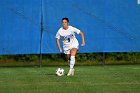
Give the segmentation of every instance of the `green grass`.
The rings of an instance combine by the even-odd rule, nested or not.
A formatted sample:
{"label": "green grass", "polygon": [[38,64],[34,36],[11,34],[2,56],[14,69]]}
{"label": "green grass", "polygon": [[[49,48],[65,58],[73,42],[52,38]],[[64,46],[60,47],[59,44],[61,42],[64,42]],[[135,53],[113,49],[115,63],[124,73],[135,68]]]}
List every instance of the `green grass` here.
{"label": "green grass", "polygon": [[[3,67],[5,68],[0,68],[0,93],[140,93],[140,65],[119,65],[115,66],[77,66],[75,67],[76,73],[75,71],[75,76],[71,77],[67,77],[66,75],[62,77],[59,77],[55,76],[55,70],[60,66],[56,67],[44,67],[40,68],[34,67],[15,67],[9,68]],[[64,71],[67,72],[68,71],[68,67],[62,67],[66,70]]]}

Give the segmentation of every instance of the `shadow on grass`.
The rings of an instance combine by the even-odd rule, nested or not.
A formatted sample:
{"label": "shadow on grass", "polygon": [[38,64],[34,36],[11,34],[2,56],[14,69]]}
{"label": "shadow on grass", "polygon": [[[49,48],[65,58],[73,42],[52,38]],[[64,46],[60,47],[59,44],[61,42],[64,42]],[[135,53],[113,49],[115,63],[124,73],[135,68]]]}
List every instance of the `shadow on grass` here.
{"label": "shadow on grass", "polygon": [[49,76],[56,76],[56,74],[52,73],[50,73],[45,75]]}

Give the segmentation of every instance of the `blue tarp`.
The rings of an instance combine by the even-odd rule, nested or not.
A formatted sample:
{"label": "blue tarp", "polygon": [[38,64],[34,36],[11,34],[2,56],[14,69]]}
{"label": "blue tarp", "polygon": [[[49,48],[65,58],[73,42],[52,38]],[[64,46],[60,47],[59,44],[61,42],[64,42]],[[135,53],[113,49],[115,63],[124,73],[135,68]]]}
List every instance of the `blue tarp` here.
{"label": "blue tarp", "polygon": [[40,45],[39,47],[40,37],[40,27],[41,4],[40,0],[0,0],[0,54],[34,54],[39,53]]}
{"label": "blue tarp", "polygon": [[[86,47],[80,47],[79,51],[80,53],[99,52],[140,52],[140,11],[140,5],[138,5],[137,0],[1,0],[0,7],[0,36],[1,34],[0,41],[0,54],[38,54],[40,49],[40,45],[41,33],[42,33],[42,48],[41,46],[42,53],[59,53],[56,45],[55,36],[56,33],[61,26],[61,19],[64,17],[68,17],[70,20],[70,25],[76,27],[85,33]],[[80,43],[81,43],[80,36],[76,35]],[[41,32],[42,28],[43,32]],[[41,25],[42,22],[42,27]]]}

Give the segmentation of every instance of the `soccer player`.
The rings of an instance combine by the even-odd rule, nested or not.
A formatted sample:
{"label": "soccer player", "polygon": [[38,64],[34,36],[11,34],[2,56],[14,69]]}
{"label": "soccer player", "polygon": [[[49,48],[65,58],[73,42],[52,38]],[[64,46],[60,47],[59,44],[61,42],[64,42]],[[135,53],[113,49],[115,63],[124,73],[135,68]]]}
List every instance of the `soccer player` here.
{"label": "soccer player", "polygon": [[81,35],[82,41],[81,47],[82,46],[86,45],[85,44],[84,35],[85,34],[78,29],[72,26],[69,26],[69,19],[67,18],[62,18],[62,26],[58,31],[56,35],[56,42],[60,53],[62,53],[62,49],[60,45],[60,40],[59,42],[60,38],[61,38],[63,42],[63,46],[64,52],[66,55],[68,59],[69,66],[70,68],[68,73],[67,76],[73,76],[74,74],[75,57],[76,54],[78,49],[79,44],[77,38],[76,40],[75,33],[76,33],[80,35]]}

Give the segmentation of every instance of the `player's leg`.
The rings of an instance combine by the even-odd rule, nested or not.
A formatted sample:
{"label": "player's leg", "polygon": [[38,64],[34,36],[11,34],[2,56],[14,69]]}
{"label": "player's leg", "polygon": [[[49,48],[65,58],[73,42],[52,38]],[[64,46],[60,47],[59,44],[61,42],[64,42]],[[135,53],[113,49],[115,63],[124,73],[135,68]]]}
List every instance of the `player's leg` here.
{"label": "player's leg", "polygon": [[70,61],[70,69],[68,74],[67,75],[67,76],[74,75],[74,70],[75,60],[75,56],[77,52],[77,48],[73,48],[72,50],[71,48],[70,54],[71,52]]}
{"label": "player's leg", "polygon": [[64,49],[64,54],[65,52],[68,62],[68,66],[70,63],[70,49]]}
{"label": "player's leg", "polygon": [[66,54],[66,55],[68,62],[69,67],[70,65],[70,57],[71,55],[70,54]]}
{"label": "player's leg", "polygon": [[73,69],[75,64],[75,56],[77,52],[77,48],[73,48],[72,50],[71,48],[70,54],[71,52],[70,63],[70,68]]}

